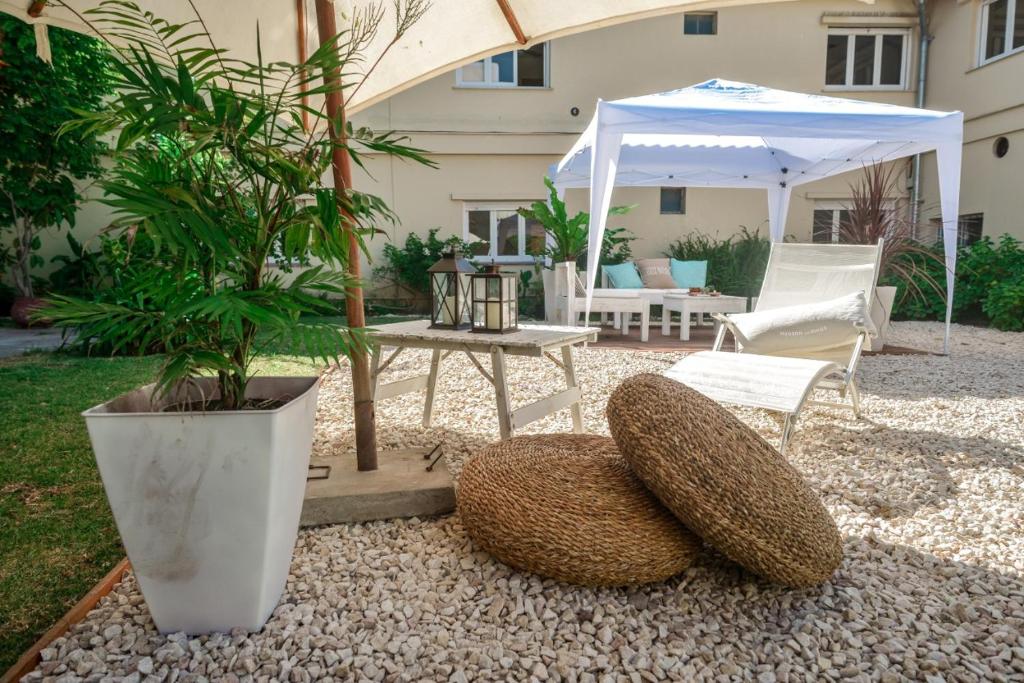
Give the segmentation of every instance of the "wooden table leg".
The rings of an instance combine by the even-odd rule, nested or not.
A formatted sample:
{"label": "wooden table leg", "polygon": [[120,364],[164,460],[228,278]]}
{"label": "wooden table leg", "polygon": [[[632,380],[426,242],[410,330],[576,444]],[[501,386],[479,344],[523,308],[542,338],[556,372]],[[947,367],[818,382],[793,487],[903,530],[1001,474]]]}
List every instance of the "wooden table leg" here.
{"label": "wooden table leg", "polygon": [[423,427],[428,429],[431,425],[433,406],[435,394],[435,389],[438,375],[442,352],[440,349],[433,349],[432,354],[430,368],[428,376],[423,418]]}
{"label": "wooden table leg", "polygon": [[492,346],[490,350],[499,425],[500,439],[506,440],[512,437],[511,414],[507,384],[507,376],[505,364],[505,355],[503,349],[498,346]]}
{"label": "wooden table leg", "polygon": [[662,312],[661,332],[663,336],[667,337],[670,333],[672,311],[667,306],[663,305]]}
{"label": "wooden table leg", "polygon": [[682,306],[683,309],[681,313],[681,321],[680,340],[685,341],[689,341],[690,337],[690,316],[691,314],[687,306]]}
{"label": "wooden table leg", "polygon": [[[578,386],[573,360],[572,347],[570,344],[561,348],[566,387],[570,389]],[[570,407],[574,433],[583,433],[583,422],[582,409],[579,401],[575,401]]]}
{"label": "wooden table leg", "polygon": [[371,385],[371,398],[375,398],[379,382],[379,370],[382,348],[380,344],[374,344],[372,349],[370,373]]}

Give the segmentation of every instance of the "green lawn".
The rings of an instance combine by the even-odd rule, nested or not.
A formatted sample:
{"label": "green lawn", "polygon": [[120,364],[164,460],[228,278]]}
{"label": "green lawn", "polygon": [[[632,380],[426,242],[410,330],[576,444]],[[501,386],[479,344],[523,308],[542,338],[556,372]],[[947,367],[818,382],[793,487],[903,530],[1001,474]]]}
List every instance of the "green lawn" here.
{"label": "green lawn", "polygon": [[[0,360],[0,674],[123,557],[124,553],[96,469],[81,411],[153,380],[160,357],[86,358],[61,354],[36,354]],[[320,369],[307,360],[285,355],[275,355],[259,360],[258,371],[265,375],[317,374]],[[368,321],[374,323],[396,322],[398,317]]]}

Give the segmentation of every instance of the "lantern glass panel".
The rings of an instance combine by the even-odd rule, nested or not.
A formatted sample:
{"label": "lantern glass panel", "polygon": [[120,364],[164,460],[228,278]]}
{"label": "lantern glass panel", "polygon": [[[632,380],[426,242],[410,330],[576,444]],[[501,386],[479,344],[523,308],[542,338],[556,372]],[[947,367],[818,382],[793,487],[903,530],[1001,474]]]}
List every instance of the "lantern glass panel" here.
{"label": "lantern glass panel", "polygon": [[442,255],[442,259],[428,269],[430,274],[431,322],[432,327],[452,329],[461,329],[468,325],[470,276],[475,270],[471,264],[463,258],[458,250],[449,250]]}

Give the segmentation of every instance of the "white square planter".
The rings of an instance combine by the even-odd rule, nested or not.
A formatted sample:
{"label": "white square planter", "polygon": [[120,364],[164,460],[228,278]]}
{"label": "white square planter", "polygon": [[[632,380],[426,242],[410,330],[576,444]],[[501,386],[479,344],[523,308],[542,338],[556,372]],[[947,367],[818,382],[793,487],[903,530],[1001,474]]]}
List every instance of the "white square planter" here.
{"label": "white square planter", "polygon": [[866,350],[873,351],[881,351],[884,347],[888,334],[890,319],[898,288],[889,286],[880,286],[875,288],[875,296],[872,302],[871,318],[878,332],[878,337],[874,338],[868,337]]}
{"label": "white square planter", "polygon": [[[162,405],[150,405],[151,385],[83,412],[97,462],[120,535],[157,628],[163,633],[181,631],[191,634],[226,632],[236,627],[258,631],[273,611],[284,588],[297,535],[310,456],[319,380],[315,378],[256,378],[250,381],[247,397],[292,400],[273,410],[189,412],[158,412]],[[213,380],[199,380],[200,387],[191,389],[192,397],[216,392]]]}

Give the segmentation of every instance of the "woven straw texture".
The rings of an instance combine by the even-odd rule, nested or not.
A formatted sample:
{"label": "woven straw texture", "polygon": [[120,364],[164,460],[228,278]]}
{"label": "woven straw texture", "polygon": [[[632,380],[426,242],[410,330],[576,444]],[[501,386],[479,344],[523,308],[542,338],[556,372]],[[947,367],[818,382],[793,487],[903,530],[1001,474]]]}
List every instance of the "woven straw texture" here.
{"label": "woven straw texture", "polygon": [[617,451],[613,440],[608,437],[572,434],[527,436],[489,445],[466,463],[460,476],[457,498],[461,521],[476,545],[511,566],[565,582],[590,586],[616,586],[661,581],[688,568],[700,550],[701,542],[650,494]]}
{"label": "woven straw texture", "polygon": [[685,385],[658,375],[644,374],[625,380],[611,395],[607,408],[608,425],[621,453],[643,482],[682,522],[738,564],[773,581],[793,587],[815,585],[828,579],[842,560],[842,543],[835,523],[819,499],[793,467],[773,447],[724,408]]}

